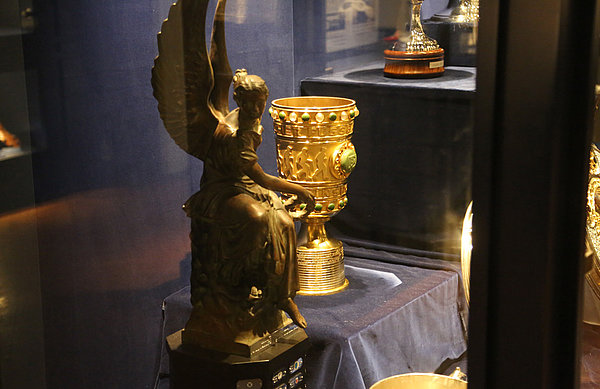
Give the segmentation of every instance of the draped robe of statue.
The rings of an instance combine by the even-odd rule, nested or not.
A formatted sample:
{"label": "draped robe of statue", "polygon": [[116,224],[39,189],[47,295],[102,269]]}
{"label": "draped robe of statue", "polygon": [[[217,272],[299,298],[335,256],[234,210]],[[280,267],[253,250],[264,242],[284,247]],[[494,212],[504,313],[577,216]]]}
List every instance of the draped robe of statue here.
{"label": "draped robe of statue", "polygon": [[224,331],[228,328],[253,328],[259,334],[278,327],[285,320],[282,316],[273,314],[274,304],[294,296],[298,286],[296,266],[296,241],[293,221],[277,195],[257,184],[243,172],[259,160],[256,151],[262,140],[262,126],[258,125],[253,128],[237,128],[237,108],[217,127],[206,159],[199,192],[192,196],[185,205],[185,209],[192,222],[192,258],[191,297],[198,321],[215,321],[211,318],[225,318],[226,323],[202,324],[212,331]]}

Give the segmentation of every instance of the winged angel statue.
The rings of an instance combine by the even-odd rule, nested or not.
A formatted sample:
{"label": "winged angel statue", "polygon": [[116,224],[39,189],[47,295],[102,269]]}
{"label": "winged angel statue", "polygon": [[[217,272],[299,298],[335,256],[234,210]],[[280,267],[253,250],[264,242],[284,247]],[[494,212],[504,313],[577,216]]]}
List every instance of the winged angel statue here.
{"label": "winged angel statue", "polygon": [[[293,300],[298,289],[295,232],[293,222],[284,205],[273,191],[291,194],[295,202],[307,204],[306,213],[314,209],[314,197],[305,188],[265,173],[259,164],[256,150],[261,142],[262,127],[260,121],[269,93],[265,81],[240,69],[233,76],[227,57],[224,26],[226,0],[219,0],[216,7],[209,55],[206,44],[205,23],[209,0],[180,0],[173,5],[158,37],[159,56],[155,60],[152,76],[152,84],[160,115],[170,136],[183,150],[205,162],[199,191],[186,202],[184,209],[191,220],[192,261],[191,296],[193,311],[184,331],[184,341],[206,345],[209,338],[221,342],[262,336],[279,328],[289,322],[282,310],[299,326],[303,328],[307,325]],[[228,98],[232,79],[234,87],[233,97],[239,108],[230,112]]]}

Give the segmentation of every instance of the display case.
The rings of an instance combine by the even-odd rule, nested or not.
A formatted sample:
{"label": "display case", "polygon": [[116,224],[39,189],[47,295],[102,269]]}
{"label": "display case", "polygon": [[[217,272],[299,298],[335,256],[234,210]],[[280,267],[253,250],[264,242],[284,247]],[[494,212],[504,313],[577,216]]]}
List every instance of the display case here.
{"label": "display case", "polygon": [[35,66],[25,61],[22,50],[23,42],[31,38],[35,29],[35,21],[30,3],[24,2],[20,4],[16,1],[8,1],[3,3],[0,19],[0,41],[5,54],[0,62],[0,81],[4,91],[0,99],[0,160],[4,167],[0,173],[3,183],[1,191],[3,200],[0,206],[1,212],[24,206],[31,206],[33,202],[31,195],[25,196],[18,194],[22,192],[31,192],[31,167],[30,156],[33,151],[41,149],[45,141],[39,115],[39,105],[37,97],[37,75]]}
{"label": "display case", "polygon": [[[15,1],[0,5],[0,47],[5,53],[0,62],[0,191],[0,387],[5,388],[295,388],[367,388],[388,377],[411,372],[449,374],[460,366],[472,388],[585,388],[600,384],[594,361],[597,327],[582,325],[586,194],[592,133],[598,49],[598,5],[591,1],[509,2],[433,0],[228,1],[224,13],[216,13],[221,30],[212,26],[217,0],[178,0],[183,17],[172,10],[172,1],[129,2]],[[260,118],[262,142],[256,153],[263,172],[307,187],[315,199],[313,216],[326,224],[298,237],[298,247],[313,249],[319,264],[307,269],[303,252],[287,255],[299,264],[300,288],[293,300],[308,323],[304,335],[291,324],[248,346],[248,355],[220,347],[193,347],[180,332],[192,317],[198,253],[209,240],[197,240],[198,226],[209,213],[193,219],[194,194],[209,181],[215,161],[186,147],[172,130],[165,96],[178,88],[162,81],[174,73],[192,77],[199,73],[154,59],[179,49],[169,44],[167,17],[184,20],[182,31],[202,21],[187,22],[185,14],[207,9],[205,32],[224,31],[229,67],[261,76],[269,90],[265,111]],[[390,50],[413,59],[408,40],[438,41],[445,58],[425,63],[436,74],[411,73],[409,78],[384,77]],[[461,263],[461,240],[465,211],[473,200],[472,261]],[[240,101],[231,88],[218,104],[211,93],[202,101],[223,113],[227,98],[232,111]],[[224,46],[208,42],[214,74],[221,75]],[[335,287],[306,284],[325,277],[329,265],[335,268]],[[323,239],[337,254],[325,257],[310,242]],[[301,213],[310,201],[294,208],[296,222],[313,223]],[[282,339],[291,332],[299,346],[295,355]],[[244,233],[227,242],[233,246],[255,232],[240,228]],[[262,290],[250,290],[249,301],[261,300]],[[296,97],[308,97],[312,104],[298,108]],[[181,50],[200,43],[187,35]],[[230,213],[226,206],[210,216]],[[317,104],[324,98],[340,104]],[[217,140],[209,148],[226,147]]]}

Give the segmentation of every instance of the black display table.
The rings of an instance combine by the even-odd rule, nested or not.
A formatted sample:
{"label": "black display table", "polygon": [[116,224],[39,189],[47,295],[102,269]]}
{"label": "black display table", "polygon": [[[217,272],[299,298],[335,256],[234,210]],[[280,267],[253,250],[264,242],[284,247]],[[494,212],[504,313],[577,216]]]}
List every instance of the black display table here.
{"label": "black display table", "polygon": [[[307,375],[307,387],[311,389],[357,389],[366,388],[381,379],[396,374],[419,371],[430,372],[437,370],[445,361],[460,357],[466,351],[465,316],[464,296],[459,276],[454,267],[446,262],[385,251],[346,247],[346,275],[350,282],[349,288],[339,294],[319,297],[297,296],[296,301],[310,325],[306,330],[311,344],[306,361]],[[162,339],[182,328],[191,310],[188,287],[164,299],[164,318]],[[161,363],[160,388],[168,388],[168,357],[164,348]]]}

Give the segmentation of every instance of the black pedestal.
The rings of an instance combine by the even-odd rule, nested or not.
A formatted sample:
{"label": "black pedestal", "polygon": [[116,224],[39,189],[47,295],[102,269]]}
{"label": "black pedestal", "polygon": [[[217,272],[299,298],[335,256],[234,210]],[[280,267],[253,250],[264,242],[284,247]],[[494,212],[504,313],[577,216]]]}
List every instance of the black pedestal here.
{"label": "black pedestal", "polygon": [[183,345],[181,341],[181,330],[167,337],[167,346],[169,354],[170,374],[170,389],[306,389],[305,380],[306,375],[305,366],[306,355],[309,345],[308,338],[303,330],[299,329],[288,337],[281,339],[272,346],[250,358],[229,354],[225,354]]}

